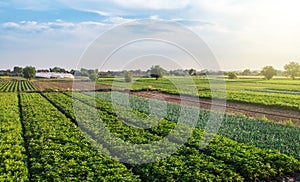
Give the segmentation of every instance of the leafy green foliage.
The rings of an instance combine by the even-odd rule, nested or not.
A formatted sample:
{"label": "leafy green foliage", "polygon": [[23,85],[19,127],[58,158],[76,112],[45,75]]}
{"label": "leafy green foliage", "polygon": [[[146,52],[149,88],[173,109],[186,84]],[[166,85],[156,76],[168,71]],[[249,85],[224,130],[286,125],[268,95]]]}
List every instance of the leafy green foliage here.
{"label": "leafy green foliage", "polygon": [[277,72],[276,71],[272,66],[266,66],[262,69],[261,74],[268,80],[269,80],[273,78],[273,76],[275,76]]}
{"label": "leafy green foliage", "polygon": [[18,181],[29,181],[28,177],[27,158],[26,154],[24,141],[22,137],[22,127],[20,119],[20,115],[19,111],[17,94],[9,93],[1,93],[0,96],[1,105],[0,108],[0,146],[0,181],[12,181],[10,182]]}
{"label": "leafy green foliage", "polygon": [[97,69],[95,70],[89,70],[87,71],[89,79],[92,81],[93,81],[97,80],[98,74],[98,70]]}
{"label": "leafy green foliage", "polygon": [[[178,180],[191,179],[191,176],[185,175],[193,173],[191,171],[202,171],[195,175],[196,179],[203,180],[205,175],[209,180],[224,181],[231,179],[235,181],[241,181],[243,178],[251,180],[265,179],[277,176],[283,174],[292,173],[300,170],[300,163],[295,159],[279,153],[275,151],[260,149],[255,147],[242,144],[220,136],[217,136],[208,146],[199,151],[203,137],[203,132],[197,129],[195,129],[192,137],[188,140],[187,144],[183,146],[174,154],[169,157],[150,164],[140,165],[132,165],[133,171],[141,176],[145,180],[149,179],[154,180],[162,179],[169,180]],[[97,98],[95,103],[93,98],[77,93],[73,93],[73,100],[70,93],[68,97],[59,93],[46,93],[47,97],[55,102],[62,109],[66,111],[71,111],[68,108],[70,104],[76,102],[80,109],[78,112],[83,112],[81,116],[74,118],[86,122],[84,126],[95,133],[99,134],[97,141],[104,142],[103,138],[107,138],[94,124],[96,116],[90,113],[99,113],[101,117],[98,122],[103,122],[113,135],[118,136],[120,139],[135,143],[153,142],[154,138],[161,139],[168,134],[174,127],[175,123],[164,120],[158,120],[157,117],[149,115],[117,105],[113,105],[110,103]],[[114,145],[108,149],[112,151],[118,150],[121,155],[136,157],[131,151],[137,151],[145,154],[140,160],[146,159],[156,151],[138,151],[137,149],[124,146]],[[158,125],[146,130],[140,130],[122,123],[134,123],[143,122],[132,115],[127,113],[132,113],[140,118],[146,118],[145,123],[152,123],[148,120],[152,120]],[[191,165],[190,168],[183,168],[188,161]],[[172,149],[172,145],[165,145],[165,149]],[[183,131],[187,131],[186,126],[181,126]],[[200,164],[192,163],[196,161],[200,162]],[[85,109],[89,114],[84,113]],[[175,140],[169,142],[179,142]],[[117,113],[112,111],[116,109]]]}
{"label": "leafy green foliage", "polygon": [[294,62],[290,62],[290,63],[285,65],[284,67],[286,75],[290,76],[294,81],[295,77],[300,75],[300,67],[299,63]]}
{"label": "leafy green foliage", "polygon": [[34,91],[36,90],[35,86],[32,83],[32,82],[25,80],[13,80],[11,81],[7,81],[1,82],[0,87],[0,92],[19,92]]}
{"label": "leafy green foliage", "polygon": [[91,146],[86,140],[77,126],[68,119],[58,110],[39,94],[34,93],[32,94],[21,94],[21,101],[26,132],[26,136],[29,142],[28,146],[30,154],[31,168],[30,167],[32,181],[139,181],[139,179],[135,176],[122,164],[102,155]]}
{"label": "leafy green foliage", "polygon": [[156,78],[157,81],[158,79],[159,78],[163,77],[163,74],[167,71],[165,70],[158,65],[154,65],[156,66],[152,66],[150,69],[150,76]]}
{"label": "leafy green foliage", "polygon": [[[116,98],[118,104],[111,104],[111,93],[88,93],[42,93],[50,102],[37,93],[20,93],[23,123],[30,164],[27,170],[25,150],[20,119],[17,95],[12,93],[0,93],[2,104],[0,108],[1,152],[5,154],[0,156],[0,181],[28,181],[29,170],[32,181],[167,181],[243,181],[269,180],[280,175],[300,173],[300,163],[293,156],[299,159],[299,128],[262,121],[256,121],[240,116],[226,115],[225,120],[219,131],[212,141],[206,141],[206,136],[211,136],[203,130],[209,117],[210,111],[201,110],[197,125],[198,129],[193,130],[188,125],[176,124],[181,109],[179,105],[167,104],[167,113],[162,112],[152,113],[149,109],[149,100],[132,96],[129,97],[131,109],[125,103],[126,98],[121,92]],[[159,145],[166,150],[175,151],[172,155],[163,157],[159,155],[160,148],[138,148],[134,145],[126,145],[126,143],[139,144],[147,144],[161,141],[164,137],[167,140]],[[154,162],[145,164],[129,164],[125,165],[105,156],[118,157],[127,157],[133,161],[148,161],[152,157],[159,159]],[[192,130],[192,136],[176,151],[174,143],[183,142],[183,135]],[[174,137],[165,137],[176,127],[180,130]],[[190,112],[194,112],[192,107],[188,109],[182,114],[189,119]],[[119,139],[113,140],[107,132],[111,133]],[[160,112],[160,101],[155,101]],[[96,99],[89,96],[95,94]]]}
{"label": "leafy green foliage", "polygon": [[228,79],[237,79],[238,78],[236,73],[234,72],[229,72],[228,75]]}
{"label": "leafy green foliage", "polygon": [[[287,79],[279,80],[245,79],[237,79],[233,80],[227,79],[225,81],[226,87],[226,91],[222,90],[214,89],[215,94],[213,98],[221,99],[225,99],[226,95],[226,100],[231,101],[236,101],[244,103],[258,104],[260,105],[294,109],[300,110],[300,80],[285,80]],[[156,90],[165,93],[177,95],[181,94],[184,95],[191,95],[195,96],[195,94],[188,90],[183,91],[179,91],[174,84],[170,80],[171,76],[170,78],[162,78],[158,80],[155,80],[147,78],[141,78],[137,80],[132,84],[128,84],[124,82],[120,81],[114,82],[114,86],[118,86],[122,87],[136,89],[134,90],[146,89],[151,85],[152,90]],[[198,90],[198,94],[197,96],[205,98],[212,98],[211,87],[222,88],[222,85],[218,86],[224,82],[214,82],[214,78],[209,80],[205,78],[197,77],[192,77]],[[186,84],[186,79],[181,77],[172,77],[181,88],[188,88],[191,86]],[[112,81],[118,78],[103,78],[99,80],[102,84],[112,85]],[[211,80],[214,84],[210,85]]]}
{"label": "leafy green foliage", "polygon": [[198,72],[194,69],[192,68],[188,70],[189,75],[192,76],[196,75],[197,73]]}
{"label": "leafy green foliage", "polygon": [[23,69],[24,68],[16,66],[13,68],[13,72],[17,75],[19,76],[22,75]]}
{"label": "leafy green foliage", "polygon": [[23,75],[25,79],[26,78],[30,80],[31,79],[34,77],[35,77],[36,72],[36,68],[31,66],[29,66],[25,67],[22,71],[23,71]]}
{"label": "leafy green foliage", "polygon": [[[287,126],[270,122],[267,122],[259,120],[258,121],[244,117],[232,115],[226,115],[223,122],[218,132],[222,136],[230,138],[237,141],[262,148],[275,150],[279,151],[288,155],[294,156],[295,158],[300,159],[300,137],[298,137],[300,132],[300,128],[297,127]],[[151,115],[149,105],[149,99],[132,96],[129,97],[130,102],[130,106],[134,109]],[[180,112],[180,105],[172,104],[168,104],[168,112],[164,115],[160,116],[170,121],[177,122]],[[210,116],[210,111],[202,110],[200,112],[199,119],[197,122],[197,128],[204,129]],[[96,98],[100,98],[111,102],[111,92],[96,92],[95,94]],[[124,94],[120,93],[115,93],[119,99],[124,98]],[[91,95],[91,93],[87,93],[85,94]],[[122,104],[122,101],[117,103]]]}
{"label": "leafy green foliage", "polygon": [[133,73],[126,71],[125,70],[124,77],[125,82],[132,82],[132,74]]}

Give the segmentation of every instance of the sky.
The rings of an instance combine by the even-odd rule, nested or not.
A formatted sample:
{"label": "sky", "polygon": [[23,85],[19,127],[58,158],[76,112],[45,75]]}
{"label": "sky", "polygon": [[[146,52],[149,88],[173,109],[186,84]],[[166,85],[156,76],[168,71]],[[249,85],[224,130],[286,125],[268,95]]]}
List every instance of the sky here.
{"label": "sky", "polygon": [[[300,17],[300,2],[296,0],[246,0],[242,1],[234,0],[134,0],[45,0],[0,0],[0,69],[11,69],[15,66],[23,66],[31,65],[41,69],[57,66],[69,69],[76,69],[81,66],[109,70],[132,69],[145,69],[153,64],[161,63],[166,69],[187,68],[230,70],[242,70],[248,68],[254,70],[260,70],[263,66],[271,65],[278,69],[283,69],[284,65],[292,61],[300,62]],[[176,50],[164,43],[145,41],[141,44],[132,45],[122,49],[120,54],[104,64],[104,60],[108,53],[102,50],[114,50],[105,48],[109,46],[117,46],[114,43],[129,37],[128,31],[132,31],[137,34],[144,33],[145,37],[157,36],[161,38],[166,37],[173,40],[183,39],[189,30],[200,38],[213,55],[215,63],[209,64],[208,59],[202,60],[197,64],[186,56],[181,56],[180,50]],[[145,24],[141,26],[127,26],[141,20],[167,21],[178,25],[178,29],[162,23],[154,28]],[[180,41],[186,43],[184,49],[202,50],[190,37]],[[97,64],[89,64],[87,60],[91,57],[90,53],[96,43],[99,53],[91,56],[97,56]],[[198,55],[207,53],[199,51]],[[117,29],[114,34],[110,33]]]}

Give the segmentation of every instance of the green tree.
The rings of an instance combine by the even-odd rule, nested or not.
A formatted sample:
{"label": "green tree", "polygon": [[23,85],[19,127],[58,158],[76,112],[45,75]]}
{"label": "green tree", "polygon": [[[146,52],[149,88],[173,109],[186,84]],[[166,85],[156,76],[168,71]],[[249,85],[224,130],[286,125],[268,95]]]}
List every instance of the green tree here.
{"label": "green tree", "polygon": [[196,70],[192,68],[188,70],[189,75],[192,76],[196,75]]}
{"label": "green tree", "polygon": [[57,67],[52,68],[48,69],[50,70],[50,72],[65,73],[68,73],[66,72],[68,71],[63,68]]}
{"label": "green tree", "polygon": [[228,75],[228,79],[237,79],[237,74],[234,72],[229,72]]}
{"label": "green tree", "polygon": [[300,65],[298,63],[294,62],[290,62],[290,63],[285,65],[284,67],[286,75],[290,76],[294,81],[295,77],[300,75]]}
{"label": "green tree", "polygon": [[252,75],[251,74],[251,70],[250,69],[246,69],[240,74],[246,76]]}
{"label": "green tree", "polygon": [[273,77],[274,76],[275,76],[277,72],[276,71],[272,66],[266,66],[262,69],[261,74],[262,75],[268,80],[272,79]]}
{"label": "green tree", "polygon": [[77,73],[75,72],[79,72],[73,69],[71,69],[70,72],[70,74],[75,75]]}
{"label": "green tree", "polygon": [[36,72],[36,68],[31,66],[28,66],[24,68],[23,71],[24,78],[26,78],[30,80],[31,79],[34,77],[35,77]]}
{"label": "green tree", "polygon": [[21,75],[23,71],[23,68],[21,67],[16,66],[13,68],[13,72],[17,75]]}
{"label": "green tree", "polygon": [[158,65],[154,65],[156,66],[152,66],[150,70],[150,76],[156,78],[157,81],[158,79],[159,78],[163,77],[163,74],[167,71],[165,70]]}
{"label": "green tree", "polygon": [[124,76],[125,82],[132,82],[132,73],[127,71],[125,71]]}
{"label": "green tree", "polygon": [[88,72],[88,76],[91,81],[95,81],[97,78],[98,70],[97,69],[95,70],[91,70],[93,69],[86,71]]}
{"label": "green tree", "polygon": [[81,75],[79,76],[87,76],[88,77],[89,76],[88,69],[82,68],[81,67],[80,73],[77,73]]}

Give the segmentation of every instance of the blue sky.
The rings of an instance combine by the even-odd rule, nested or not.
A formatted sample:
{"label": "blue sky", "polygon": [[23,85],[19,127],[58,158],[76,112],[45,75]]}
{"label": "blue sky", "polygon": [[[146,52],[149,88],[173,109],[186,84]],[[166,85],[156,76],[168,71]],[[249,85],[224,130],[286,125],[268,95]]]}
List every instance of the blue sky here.
{"label": "blue sky", "polygon": [[[272,65],[278,69],[282,69],[285,64],[292,60],[300,62],[300,35],[300,20],[299,1],[293,0],[279,0],[275,1],[267,0],[246,0],[242,1],[232,0],[217,0],[213,1],[207,0],[112,0],[108,1],[102,0],[50,0],[0,0],[0,69],[11,69],[16,65],[22,66],[31,65],[41,68],[47,68],[55,66],[59,66],[69,69],[77,67],[79,59],[91,43],[99,36],[115,27],[124,23],[145,19],[167,20],[176,22],[195,32],[210,48],[217,59],[221,70],[261,69],[264,65]],[[183,68],[196,67],[190,60],[180,60]],[[113,65],[108,65],[106,69],[116,70],[120,67],[117,60]],[[144,68],[139,63],[128,68]],[[208,66],[202,69],[213,69]]]}

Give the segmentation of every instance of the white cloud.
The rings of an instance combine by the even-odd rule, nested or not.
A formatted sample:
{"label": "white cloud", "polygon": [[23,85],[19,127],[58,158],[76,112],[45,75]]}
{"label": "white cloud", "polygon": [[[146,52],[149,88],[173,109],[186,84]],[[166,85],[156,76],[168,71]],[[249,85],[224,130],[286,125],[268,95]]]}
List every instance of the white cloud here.
{"label": "white cloud", "polygon": [[38,31],[47,30],[49,27],[49,25],[45,23],[38,23],[34,21],[22,21],[17,23],[15,22],[8,22],[3,24],[2,27],[5,29],[13,29],[27,31]]}
{"label": "white cloud", "polygon": [[[16,30],[20,30],[25,32],[50,32],[53,36],[63,34],[66,38],[70,34],[78,36],[91,38],[108,29],[114,25],[128,22],[137,19],[141,19],[147,17],[151,19],[167,19],[187,26],[198,33],[211,47],[228,68],[233,67],[236,62],[236,68],[247,66],[251,67],[251,60],[256,60],[254,65],[259,67],[267,61],[274,61],[278,65],[287,58],[291,56],[295,57],[299,56],[300,38],[298,35],[300,30],[300,11],[297,10],[300,5],[300,1],[294,0],[279,0],[275,1],[269,0],[248,0],[244,1],[232,0],[135,0],[88,0],[84,1],[80,0],[59,0],[49,1],[43,0],[39,1],[33,0],[11,0],[12,4],[18,8],[41,10],[57,6],[53,4],[62,4],[64,8],[71,8],[83,11],[96,13],[107,18],[103,22],[85,21],[76,23],[60,21],[44,22],[27,21],[21,22],[7,22],[0,25],[0,28],[5,29],[11,34]],[[246,60],[249,65],[245,65],[241,60]],[[133,19],[123,17],[135,17]],[[0,2],[0,6],[5,5]]]}
{"label": "white cloud", "polygon": [[[19,30],[29,32],[44,32],[56,30],[73,32],[80,29],[87,29],[85,30],[92,29],[101,29],[110,26],[112,26],[102,22],[86,21],[77,23],[69,22],[65,22],[59,19],[53,22],[41,22],[31,21],[11,22],[7,22],[2,24],[2,28],[6,30],[12,31],[13,30]],[[124,21],[122,22],[126,21],[126,19],[122,19],[121,17],[119,18],[113,19],[113,23]]]}
{"label": "white cloud", "polygon": [[159,18],[159,16],[157,15],[152,15],[151,14],[150,19],[154,20],[158,20]]}
{"label": "white cloud", "polygon": [[8,23],[4,23],[2,27],[6,29],[12,29],[10,28],[14,29],[18,28],[21,26],[17,23],[13,22],[6,22]]}
{"label": "white cloud", "polygon": [[110,17],[105,20],[104,21],[104,22],[109,23],[116,24],[114,25],[126,23],[136,20],[134,19],[129,19],[121,17],[117,16],[119,17]]}
{"label": "white cloud", "polygon": [[111,13],[103,11],[90,9],[83,9],[80,11],[84,11],[98,14],[102,16],[111,16]]}

